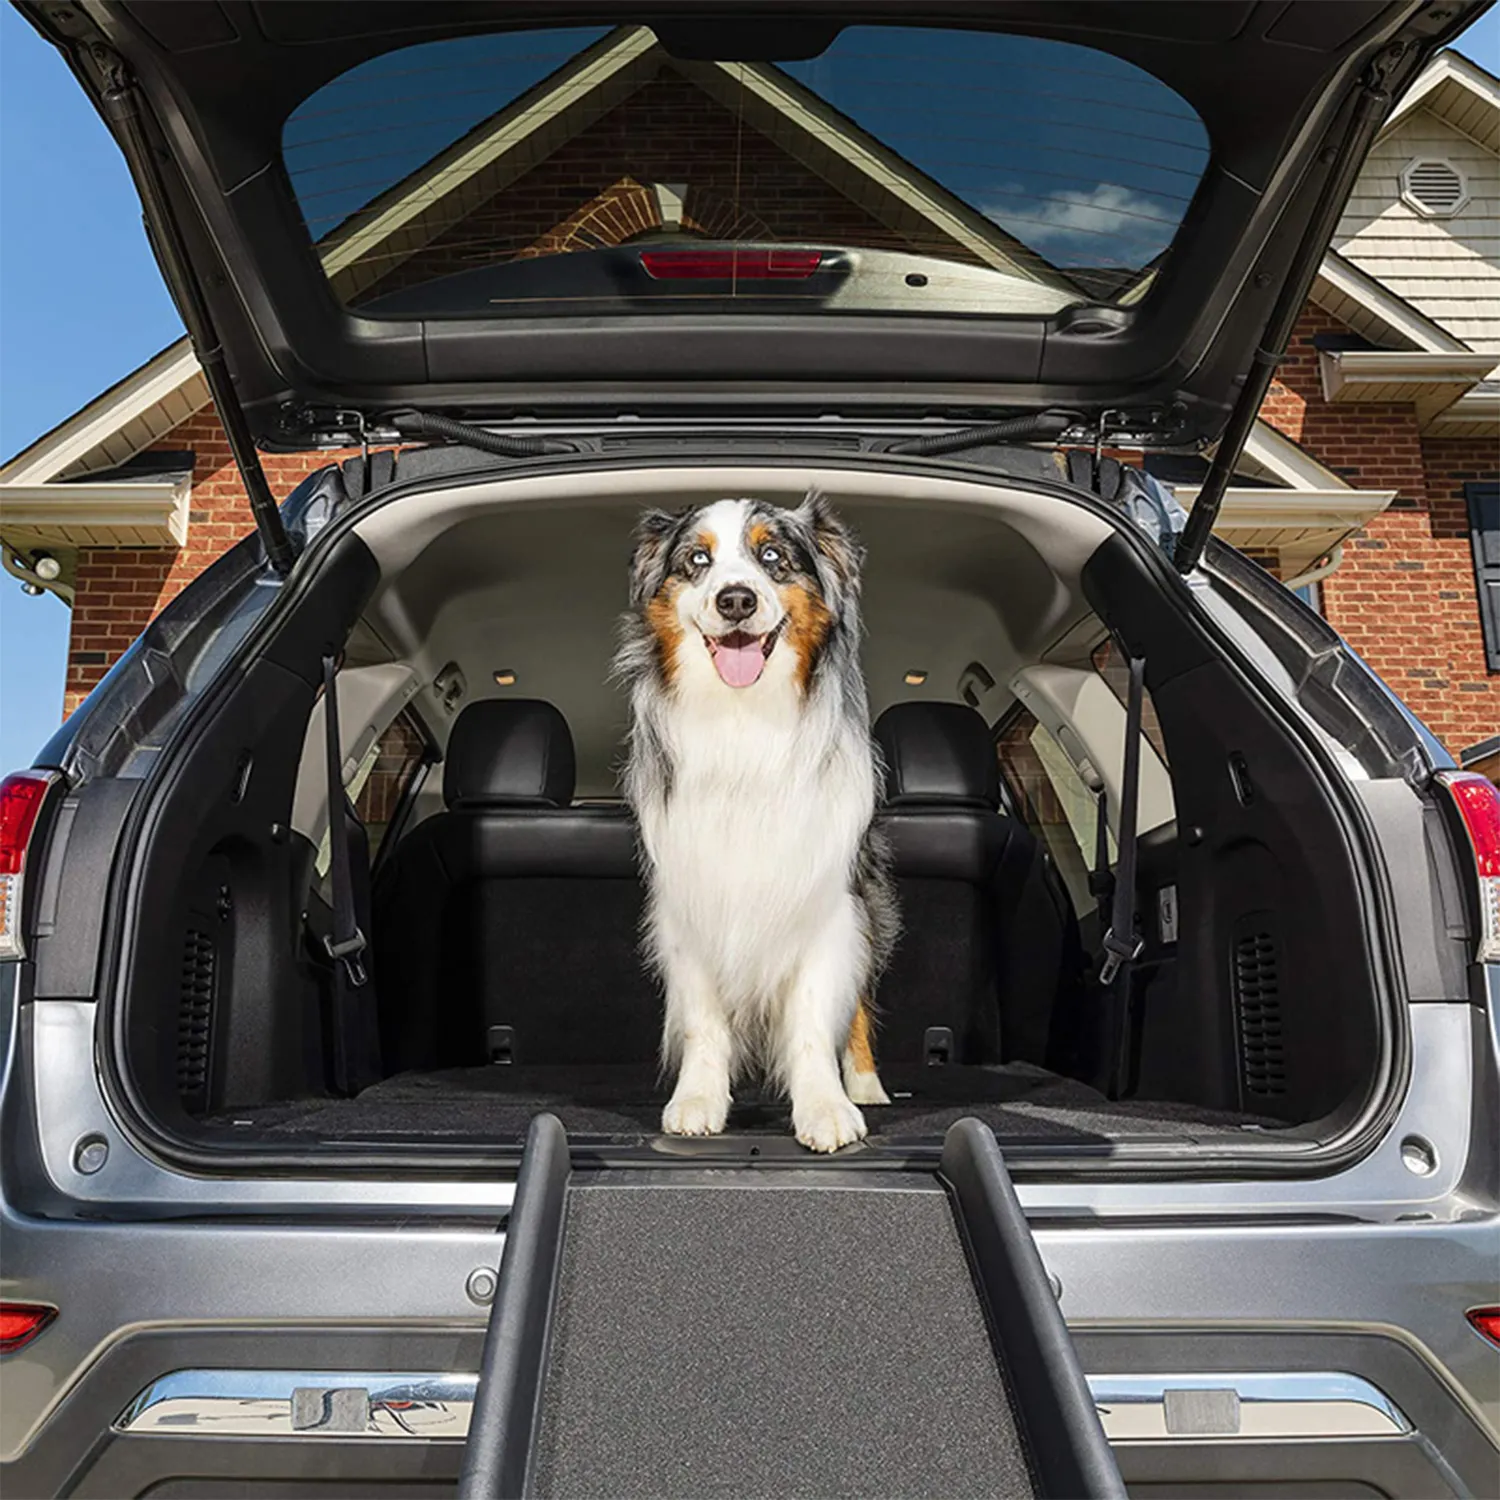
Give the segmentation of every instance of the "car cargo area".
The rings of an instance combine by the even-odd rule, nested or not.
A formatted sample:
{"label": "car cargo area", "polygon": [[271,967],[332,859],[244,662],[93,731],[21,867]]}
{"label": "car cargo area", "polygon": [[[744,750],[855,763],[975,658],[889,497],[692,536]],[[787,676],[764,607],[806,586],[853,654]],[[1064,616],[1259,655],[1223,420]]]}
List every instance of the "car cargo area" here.
{"label": "car cargo area", "polygon": [[[891,848],[903,931],[875,998],[877,1067],[892,1102],[865,1108],[871,1153],[935,1149],[954,1121],[975,1116],[1007,1143],[1107,1159],[1133,1147],[1231,1150],[1284,1136],[1326,1141],[1362,1107],[1377,1080],[1381,1029],[1350,844],[1313,758],[1170,595],[1174,582],[1096,506],[1049,488],[932,471],[661,463],[636,469],[449,481],[369,503],[342,537],[324,539],[321,565],[161,767],[136,859],[135,899],[175,918],[135,932],[122,997],[122,1071],[151,1126],[197,1152],[516,1153],[535,1114],[556,1114],[576,1144],[671,1153],[793,1151],[787,1104],[753,1077],[741,1081],[723,1141],[661,1137],[660,995],[638,952],[643,896],[633,824],[617,788],[627,714],[608,673],[634,519],[647,504],[677,508],[722,495],[758,495],[792,506],[816,483],[865,542],[865,671],[887,780],[878,822]],[[379,1041],[379,1074],[342,1090],[329,1056],[329,857],[321,659],[337,643],[342,766]],[[1142,947],[1123,986],[1098,982],[1108,869],[1096,868],[1098,791],[1104,791],[1107,867],[1118,865],[1127,660],[1145,660],[1136,889]]]}

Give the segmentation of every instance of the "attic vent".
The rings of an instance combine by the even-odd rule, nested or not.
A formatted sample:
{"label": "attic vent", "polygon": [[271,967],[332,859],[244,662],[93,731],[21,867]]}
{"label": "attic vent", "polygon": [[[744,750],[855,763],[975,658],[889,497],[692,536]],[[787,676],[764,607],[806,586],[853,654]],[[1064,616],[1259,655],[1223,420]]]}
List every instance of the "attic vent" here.
{"label": "attic vent", "polygon": [[209,1065],[213,1007],[216,981],[217,951],[213,939],[201,931],[189,928],[185,936],[181,973],[176,1065],[179,1094],[186,1107],[202,1109],[207,1107]]}
{"label": "attic vent", "polygon": [[1409,163],[1401,175],[1402,197],[1409,205],[1425,216],[1434,217],[1452,216],[1467,202],[1469,195],[1465,176],[1447,160],[1438,158],[1419,158]]}
{"label": "attic vent", "polygon": [[1233,955],[1243,1084],[1248,1093],[1265,1097],[1286,1093],[1286,1070],[1279,987],[1277,942],[1271,931],[1250,927],[1238,936]]}

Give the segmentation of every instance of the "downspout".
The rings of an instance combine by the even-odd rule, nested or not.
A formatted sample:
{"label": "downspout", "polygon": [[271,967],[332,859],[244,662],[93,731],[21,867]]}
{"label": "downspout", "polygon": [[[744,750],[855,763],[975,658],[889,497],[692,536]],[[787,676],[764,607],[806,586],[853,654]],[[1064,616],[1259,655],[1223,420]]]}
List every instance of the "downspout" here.
{"label": "downspout", "polygon": [[1287,580],[1283,580],[1283,587],[1293,591],[1320,582],[1336,571],[1341,564],[1343,556],[1344,542],[1340,541],[1322,561],[1303,573]]}

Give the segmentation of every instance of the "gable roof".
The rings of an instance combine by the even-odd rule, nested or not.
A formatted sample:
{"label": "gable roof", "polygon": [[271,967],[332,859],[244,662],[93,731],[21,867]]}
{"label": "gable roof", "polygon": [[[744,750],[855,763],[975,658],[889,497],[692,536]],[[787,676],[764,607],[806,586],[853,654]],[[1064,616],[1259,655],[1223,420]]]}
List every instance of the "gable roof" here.
{"label": "gable roof", "polygon": [[1383,346],[1435,352],[1466,353],[1468,346],[1370,274],[1333,249],[1326,251],[1311,293],[1317,304],[1352,330]]}
{"label": "gable roof", "polygon": [[317,242],[318,252],[336,292],[346,301],[415,254],[588,128],[668,66],[717,103],[742,114],[745,122],[892,230],[934,229],[994,269],[1074,293],[1079,290],[1064,273],[777,67],[759,63],[687,62],[669,57],[649,27],[626,27],[611,32],[357,211]]}
{"label": "gable roof", "polygon": [[0,487],[34,485],[71,479],[121,465],[208,404],[208,391],[189,341],[185,336],[156,355],[0,466]]}
{"label": "gable roof", "polygon": [[1430,63],[1394,107],[1380,134],[1386,134],[1418,109],[1426,109],[1492,153],[1500,156],[1500,79],[1456,51],[1447,48]]}

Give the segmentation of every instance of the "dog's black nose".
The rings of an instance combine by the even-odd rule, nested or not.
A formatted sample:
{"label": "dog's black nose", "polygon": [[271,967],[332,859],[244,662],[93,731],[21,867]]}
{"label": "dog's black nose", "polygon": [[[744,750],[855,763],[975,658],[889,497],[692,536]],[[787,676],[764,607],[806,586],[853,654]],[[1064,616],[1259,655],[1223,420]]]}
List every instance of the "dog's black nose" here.
{"label": "dog's black nose", "polygon": [[753,589],[744,585],[729,585],[720,590],[716,598],[716,609],[725,620],[736,623],[747,619],[756,612],[758,601]]}

